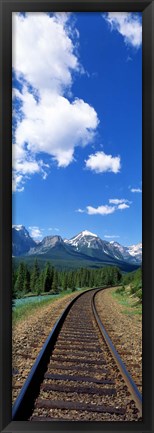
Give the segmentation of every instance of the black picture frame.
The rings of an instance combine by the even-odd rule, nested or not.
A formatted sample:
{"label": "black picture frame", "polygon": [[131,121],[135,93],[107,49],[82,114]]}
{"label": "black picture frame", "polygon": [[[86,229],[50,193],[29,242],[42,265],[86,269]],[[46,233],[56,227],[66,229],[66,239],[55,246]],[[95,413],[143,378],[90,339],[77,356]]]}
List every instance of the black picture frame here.
{"label": "black picture frame", "polygon": [[[154,112],[154,1],[140,0],[130,0],[126,1],[120,0],[95,0],[62,1],[56,0],[49,1],[38,0],[14,1],[0,0],[0,27],[1,31],[0,42],[1,65],[0,72],[1,83],[0,88],[1,111],[0,118],[1,125],[0,168],[0,201],[1,205],[0,220],[0,306],[1,310],[0,314],[1,324],[0,330],[1,334],[0,390],[1,394],[0,415],[1,422],[0,427],[2,432],[60,432],[81,432],[85,431],[92,432],[98,431],[133,432],[139,431],[150,433],[154,430],[154,393],[153,355],[154,351],[154,318],[153,297],[154,267],[152,269],[152,263],[154,259],[154,226],[153,222],[154,210],[154,145],[154,120],[153,116]],[[11,364],[11,330],[12,326],[11,311],[12,302],[11,291],[12,241],[11,237],[12,227],[12,136],[11,131],[12,117],[11,98],[12,90],[11,70],[12,64],[12,12],[19,11],[49,11],[86,11],[90,12],[97,11],[141,11],[143,15],[143,101],[142,109],[143,119],[143,127],[142,131],[143,143],[142,163],[143,169],[143,206],[142,210],[143,230],[143,349],[143,422],[58,422],[54,423],[36,422],[11,422],[12,405]]]}

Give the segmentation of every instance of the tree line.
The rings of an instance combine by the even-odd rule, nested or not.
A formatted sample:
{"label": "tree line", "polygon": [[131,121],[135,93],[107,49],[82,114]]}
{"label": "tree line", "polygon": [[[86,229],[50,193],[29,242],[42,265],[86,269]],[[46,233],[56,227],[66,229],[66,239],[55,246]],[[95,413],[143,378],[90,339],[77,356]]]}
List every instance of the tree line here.
{"label": "tree line", "polygon": [[22,297],[28,293],[39,295],[40,294],[49,292],[53,294],[58,294],[61,290],[65,290],[70,289],[73,291],[79,288],[90,287],[98,287],[102,285],[115,285],[120,283],[122,276],[118,267],[113,266],[109,266],[97,269],[93,269],[81,268],[76,270],[68,271],[59,271],[55,268],[54,268],[50,262],[46,262],[44,270],[40,269],[36,258],[33,265],[30,269],[24,261],[20,262],[17,269],[13,269],[12,274],[12,284],[13,298]]}

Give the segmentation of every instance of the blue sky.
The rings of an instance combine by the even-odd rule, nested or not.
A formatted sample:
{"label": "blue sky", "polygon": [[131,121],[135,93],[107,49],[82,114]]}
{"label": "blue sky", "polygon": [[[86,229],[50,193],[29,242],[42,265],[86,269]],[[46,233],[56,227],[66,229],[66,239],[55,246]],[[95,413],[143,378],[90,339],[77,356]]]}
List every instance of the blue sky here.
{"label": "blue sky", "polygon": [[29,13],[24,16],[20,14],[13,14],[13,186],[13,209],[12,224],[23,224],[35,239],[40,239],[44,236],[58,234],[63,237],[70,238],[81,231],[86,229],[109,241],[115,240],[124,245],[136,244],[142,240],[142,65],[142,16],[136,13],[67,13],[49,14]]}

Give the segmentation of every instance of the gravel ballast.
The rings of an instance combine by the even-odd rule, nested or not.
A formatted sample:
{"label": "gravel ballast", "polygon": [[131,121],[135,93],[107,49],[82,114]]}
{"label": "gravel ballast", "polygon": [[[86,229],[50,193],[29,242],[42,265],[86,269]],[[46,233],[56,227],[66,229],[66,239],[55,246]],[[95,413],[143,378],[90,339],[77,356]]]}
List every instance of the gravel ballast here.
{"label": "gravel ballast", "polygon": [[112,297],[112,293],[116,290],[112,288],[102,291],[98,292],[95,298],[96,307],[100,318],[104,325],[107,332],[126,366],[134,381],[138,387],[142,394],[142,321],[141,316],[129,314],[124,313],[125,310],[123,305],[119,304],[118,300]]}

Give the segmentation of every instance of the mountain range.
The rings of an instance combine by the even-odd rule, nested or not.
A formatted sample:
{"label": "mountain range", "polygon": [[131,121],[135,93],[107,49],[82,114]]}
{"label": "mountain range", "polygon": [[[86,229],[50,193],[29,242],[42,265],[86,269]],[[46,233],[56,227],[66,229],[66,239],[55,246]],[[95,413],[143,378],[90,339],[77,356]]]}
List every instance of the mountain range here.
{"label": "mountain range", "polygon": [[130,271],[134,270],[141,265],[142,259],[142,243],[125,247],[114,241],[110,242],[103,240],[95,234],[85,230],[70,239],[62,239],[62,237],[57,235],[44,237],[42,241],[38,242],[33,239],[25,227],[21,225],[14,225],[12,228],[12,253],[14,257],[19,258],[23,257],[28,262],[37,257],[39,261],[43,261],[52,260],[53,265],[60,267],[68,267],[72,268],[77,267],[98,267],[106,265],[114,265],[119,267],[123,271]]}

